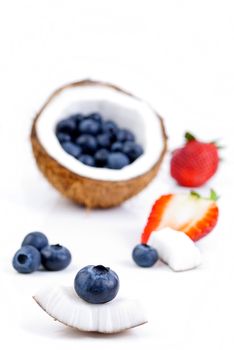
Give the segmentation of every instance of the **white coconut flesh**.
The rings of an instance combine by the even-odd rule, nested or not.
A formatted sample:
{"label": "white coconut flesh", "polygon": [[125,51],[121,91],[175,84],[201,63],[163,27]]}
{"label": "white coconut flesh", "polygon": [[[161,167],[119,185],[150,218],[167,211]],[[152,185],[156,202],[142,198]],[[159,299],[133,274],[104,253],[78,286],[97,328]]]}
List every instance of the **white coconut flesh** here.
{"label": "white coconut flesh", "polygon": [[[52,98],[52,99],[46,107],[41,113],[36,124],[36,131],[39,141],[49,155],[60,164],[76,174],[94,179],[108,181],[124,181],[141,175],[145,173],[153,167],[159,158],[164,147],[163,134],[160,120],[150,106],[146,103],[133,97],[129,96],[110,87],[106,87],[98,86],[79,86],[66,88]],[[138,159],[131,164],[119,170],[89,167],[85,165],[64,151],[59,143],[55,133],[56,126],[59,121],[76,113],[88,114],[95,112],[102,114],[104,120],[110,120],[115,121],[120,128],[126,128],[132,131],[136,138],[136,142],[142,145],[144,152]]]}
{"label": "white coconut flesh", "polygon": [[34,297],[35,301],[51,316],[65,325],[73,327],[83,331],[106,333],[115,333],[144,324],[147,320],[142,307],[138,301],[119,297],[118,296],[113,300],[104,304],[91,304],[84,301],[77,295],[72,287],[64,286],[52,286],[38,292]]}
{"label": "white coconut flesh", "polygon": [[169,265],[169,267],[175,271],[183,271],[193,269],[197,267],[201,264],[201,254],[199,250],[196,246],[194,242],[183,232],[174,230],[174,229],[167,227],[166,228],[156,231],[152,233],[149,240],[149,244],[153,246],[158,252],[160,259]]}

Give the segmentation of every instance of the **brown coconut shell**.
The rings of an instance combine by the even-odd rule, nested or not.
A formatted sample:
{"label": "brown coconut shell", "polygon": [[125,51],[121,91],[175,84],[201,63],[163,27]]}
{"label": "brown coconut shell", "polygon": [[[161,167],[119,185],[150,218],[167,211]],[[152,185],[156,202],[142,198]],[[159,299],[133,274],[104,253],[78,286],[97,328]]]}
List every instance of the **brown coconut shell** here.
{"label": "brown coconut shell", "polygon": [[130,93],[125,91],[118,87],[108,83],[101,82],[90,80],[84,80],[65,85],[55,91],[47,100],[37,114],[33,122],[31,133],[31,143],[36,162],[40,170],[50,183],[64,196],[76,202],[89,208],[107,208],[117,206],[126,200],[132,197],[144,189],[153,179],[156,175],[162,162],[167,149],[167,137],[163,120],[155,111],[155,118],[159,118],[163,143],[163,147],[159,158],[151,169],[139,176],[123,181],[107,181],[97,180],[82,176],[72,172],[60,164],[48,154],[39,141],[36,130],[36,123],[42,112],[53,99],[56,96],[64,89],[80,86],[104,86],[118,91],[139,100],[139,98],[134,96]]}

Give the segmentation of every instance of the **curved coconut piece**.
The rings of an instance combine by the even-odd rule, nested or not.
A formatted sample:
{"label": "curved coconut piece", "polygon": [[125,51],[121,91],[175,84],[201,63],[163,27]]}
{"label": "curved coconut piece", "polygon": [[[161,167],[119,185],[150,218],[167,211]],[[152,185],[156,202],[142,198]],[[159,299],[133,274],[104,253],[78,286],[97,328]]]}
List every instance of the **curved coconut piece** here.
{"label": "curved coconut piece", "polygon": [[167,264],[172,270],[177,271],[184,271],[193,269],[199,266],[202,260],[200,251],[193,241],[184,232],[175,230],[169,227],[166,227],[158,231],[154,231],[150,237],[149,244],[153,246],[158,252],[160,259]]}
{"label": "curved coconut piece", "polygon": [[90,304],[81,299],[75,292],[72,287],[58,286],[56,287],[52,286],[40,291],[33,297],[40,307],[52,317],[67,326],[75,328],[82,331],[106,333],[117,333],[146,323],[147,321],[142,308],[138,301],[121,298],[118,297],[112,301],[104,304]]}
{"label": "curved coconut piece", "polygon": [[[90,208],[106,208],[116,206],[143,190],[157,174],[167,149],[167,138],[162,118],[145,102],[116,86],[106,83],[88,80],[84,80],[63,86],[54,92],[48,99],[37,114],[33,122],[31,134],[32,149],[39,168],[51,184],[65,196],[78,203]],[[62,148],[55,135],[55,128],[58,121],[75,113],[82,113],[87,114],[92,112],[100,112],[104,119],[116,120],[120,127],[130,128],[135,133],[137,140],[144,147],[144,154],[130,165],[120,170],[104,169],[88,167],[66,153]]]}

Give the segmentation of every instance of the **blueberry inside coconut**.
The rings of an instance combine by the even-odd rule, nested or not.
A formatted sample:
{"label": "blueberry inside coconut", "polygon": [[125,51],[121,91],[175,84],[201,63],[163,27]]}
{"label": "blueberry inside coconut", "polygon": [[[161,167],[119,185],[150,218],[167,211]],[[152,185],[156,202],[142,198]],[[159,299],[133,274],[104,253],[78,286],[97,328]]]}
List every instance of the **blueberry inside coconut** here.
{"label": "blueberry inside coconut", "polygon": [[45,311],[53,318],[68,326],[84,331],[106,333],[117,333],[133,327],[141,325],[147,322],[144,310],[140,302],[136,300],[122,297],[118,295],[119,287],[119,279],[116,273],[109,268],[102,265],[88,265],[80,270],[77,274],[74,281],[74,287],[56,286],[53,285],[39,291],[34,297],[35,300],[39,305]]}
{"label": "blueberry inside coconut", "polygon": [[87,207],[94,208],[107,208],[116,206],[141,191],[156,175],[166,152],[167,144],[167,138],[162,118],[145,102],[129,93],[113,85],[95,81],[86,80],[66,85],[53,93],[42,107],[33,122],[31,138],[34,155],[39,168],[52,185],[58,189],[63,195]]}
{"label": "blueberry inside coconut", "polygon": [[[81,114],[75,114],[58,122],[56,126],[56,135],[64,151],[84,164],[89,166],[106,168],[119,170],[137,160],[144,152],[142,146],[136,142],[134,133],[127,129],[121,128],[114,122],[110,120],[105,121],[103,117],[100,113],[92,113],[87,115]],[[100,150],[103,156],[107,158],[100,162]]]}

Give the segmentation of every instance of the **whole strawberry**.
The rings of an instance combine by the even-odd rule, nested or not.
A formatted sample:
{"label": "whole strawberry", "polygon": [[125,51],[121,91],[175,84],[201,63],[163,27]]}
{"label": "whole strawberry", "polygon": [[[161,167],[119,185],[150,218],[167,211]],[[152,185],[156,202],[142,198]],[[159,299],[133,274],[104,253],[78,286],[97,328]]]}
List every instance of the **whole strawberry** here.
{"label": "whole strawberry", "polygon": [[218,167],[219,161],[218,148],[215,143],[207,143],[198,141],[194,136],[187,132],[185,135],[186,140],[186,144],[181,148],[177,149],[173,152],[171,160],[170,167],[171,176],[177,181],[179,185],[187,187],[197,187],[201,186],[209,180],[216,172]]}

